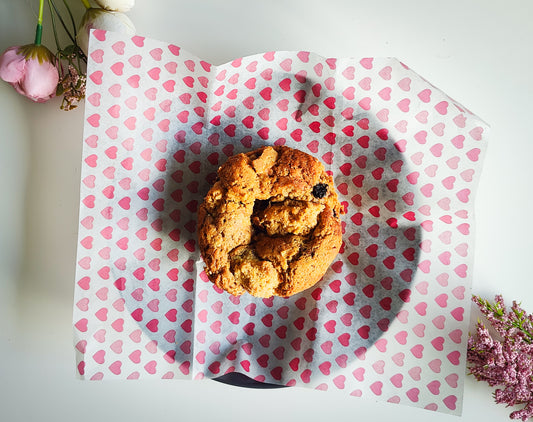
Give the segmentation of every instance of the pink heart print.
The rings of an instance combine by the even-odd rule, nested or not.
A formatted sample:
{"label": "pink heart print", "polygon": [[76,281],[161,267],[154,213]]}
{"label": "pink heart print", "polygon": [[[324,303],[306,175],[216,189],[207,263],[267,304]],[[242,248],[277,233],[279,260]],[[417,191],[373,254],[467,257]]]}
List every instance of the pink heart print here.
{"label": "pink heart print", "polygon": [[[176,46],[137,36],[129,38],[110,32],[94,30],[89,57],[80,212],[74,319],[78,374],[86,379],[216,378],[235,371],[261,382],[330,390],[452,413],[461,412],[465,333],[472,260],[472,202],[486,141],[487,125],[394,58],[324,58],[310,52],[271,52],[241,58],[220,66],[211,65]],[[232,155],[265,145],[285,145],[302,150],[320,159],[334,178],[343,208],[343,247],[322,280],[315,287],[289,298],[232,297],[214,286],[206,277],[196,241],[197,210],[220,165]]]}

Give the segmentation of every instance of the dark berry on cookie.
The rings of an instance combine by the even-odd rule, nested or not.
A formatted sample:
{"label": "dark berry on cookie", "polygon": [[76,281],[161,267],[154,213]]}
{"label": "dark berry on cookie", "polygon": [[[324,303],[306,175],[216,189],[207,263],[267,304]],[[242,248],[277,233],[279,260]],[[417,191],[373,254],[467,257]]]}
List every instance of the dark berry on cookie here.
{"label": "dark berry on cookie", "polygon": [[320,199],[326,196],[328,189],[328,185],[324,183],[319,183],[313,187],[312,194],[314,197]]}

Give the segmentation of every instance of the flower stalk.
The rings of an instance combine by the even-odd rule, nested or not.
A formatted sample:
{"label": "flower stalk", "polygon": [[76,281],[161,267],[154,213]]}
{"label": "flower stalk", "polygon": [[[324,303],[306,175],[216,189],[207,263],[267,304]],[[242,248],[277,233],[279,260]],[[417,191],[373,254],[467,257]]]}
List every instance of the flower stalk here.
{"label": "flower stalk", "polygon": [[[69,6],[66,0],[62,1],[70,19],[71,29],[63,17],[59,9],[54,0],[48,0],[48,5],[50,13],[53,32],[57,50],[56,57],[59,64],[58,68],[60,78],[56,90],[56,95],[63,97],[60,108],[63,110],[71,110],[77,107],[78,103],[85,98],[85,87],[86,77],[83,67],[86,63],[87,59],[85,55],[78,45],[76,39],[77,34],[75,21]],[[73,44],[63,48],[60,43],[57,31],[57,20]]]}
{"label": "flower stalk", "polygon": [[39,5],[38,20],[36,28],[35,40],[34,43],[37,47],[41,45],[42,37],[42,30],[43,30],[42,26],[43,18],[44,4],[44,0],[39,0]]}

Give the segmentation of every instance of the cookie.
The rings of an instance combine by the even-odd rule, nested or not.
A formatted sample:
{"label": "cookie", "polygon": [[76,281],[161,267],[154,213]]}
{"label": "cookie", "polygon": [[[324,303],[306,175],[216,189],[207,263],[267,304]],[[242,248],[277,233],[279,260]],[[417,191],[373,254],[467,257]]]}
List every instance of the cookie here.
{"label": "cookie", "polygon": [[233,295],[240,295],[246,292],[256,297],[289,296],[311,287],[320,280],[339,251],[342,241],[340,216],[342,211],[331,176],[327,174],[322,163],[307,153],[284,146],[267,146],[251,152],[230,157],[219,169],[217,180],[205,197],[198,213],[198,241],[201,254],[205,264],[205,273],[214,284]]}

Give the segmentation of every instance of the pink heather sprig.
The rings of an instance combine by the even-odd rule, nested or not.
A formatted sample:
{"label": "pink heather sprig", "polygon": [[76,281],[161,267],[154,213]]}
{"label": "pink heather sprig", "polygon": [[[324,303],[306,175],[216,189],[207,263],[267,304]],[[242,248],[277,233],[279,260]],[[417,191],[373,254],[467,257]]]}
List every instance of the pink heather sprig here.
{"label": "pink heather sprig", "polygon": [[495,403],[502,403],[508,406],[525,405],[521,410],[514,411],[510,414],[510,418],[525,421],[533,416],[533,315],[526,313],[515,300],[511,307],[507,310],[502,295],[496,295],[494,303],[474,295],[472,299],[476,304],[491,326],[496,332],[498,336],[492,336],[486,326],[479,320],[476,326],[476,333],[469,336],[467,356],[468,368],[471,374],[479,381],[485,381],[491,386],[498,386],[494,393]]}

